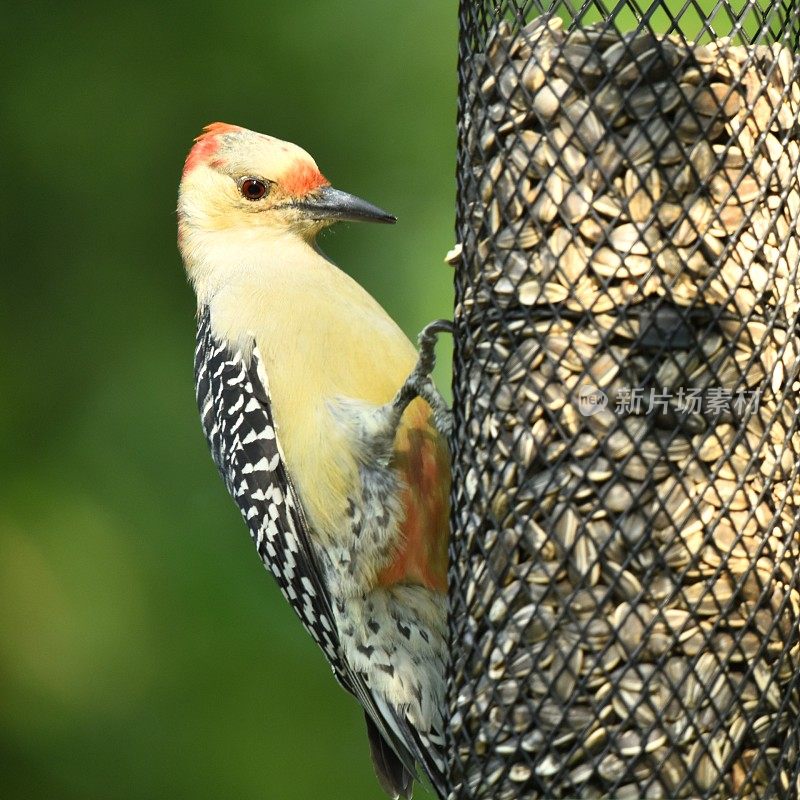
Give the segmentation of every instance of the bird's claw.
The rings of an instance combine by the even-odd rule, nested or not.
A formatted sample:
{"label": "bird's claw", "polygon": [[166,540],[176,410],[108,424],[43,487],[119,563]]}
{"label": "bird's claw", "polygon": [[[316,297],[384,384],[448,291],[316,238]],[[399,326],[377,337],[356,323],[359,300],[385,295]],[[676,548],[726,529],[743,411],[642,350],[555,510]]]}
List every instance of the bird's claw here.
{"label": "bird's claw", "polygon": [[452,322],[445,320],[437,320],[428,324],[421,332],[418,337],[419,356],[416,366],[400,390],[394,404],[401,415],[408,403],[418,396],[425,400],[431,407],[436,428],[449,440],[454,428],[452,411],[447,405],[443,397],[436,387],[431,376],[436,361],[435,346],[440,333],[453,331]]}
{"label": "bird's claw", "polygon": [[418,395],[427,402],[431,408],[435,427],[448,441],[452,435],[454,428],[454,419],[452,410],[447,404],[445,400],[429,376],[426,381],[418,388]]}
{"label": "bird's claw", "polygon": [[453,323],[447,320],[439,319],[428,324],[420,333],[417,338],[419,353],[419,357],[415,372],[430,376],[435,365],[436,358],[435,351],[435,347],[439,334],[444,332],[453,334]]}

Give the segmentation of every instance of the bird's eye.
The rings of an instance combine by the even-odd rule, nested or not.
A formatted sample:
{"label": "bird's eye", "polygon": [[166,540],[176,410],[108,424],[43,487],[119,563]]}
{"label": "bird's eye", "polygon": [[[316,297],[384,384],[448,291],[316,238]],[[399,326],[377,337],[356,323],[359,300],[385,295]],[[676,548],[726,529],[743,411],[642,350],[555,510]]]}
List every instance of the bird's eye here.
{"label": "bird's eye", "polygon": [[252,201],[256,201],[265,197],[268,192],[267,184],[263,181],[255,178],[244,178],[239,185],[240,191],[243,197]]}

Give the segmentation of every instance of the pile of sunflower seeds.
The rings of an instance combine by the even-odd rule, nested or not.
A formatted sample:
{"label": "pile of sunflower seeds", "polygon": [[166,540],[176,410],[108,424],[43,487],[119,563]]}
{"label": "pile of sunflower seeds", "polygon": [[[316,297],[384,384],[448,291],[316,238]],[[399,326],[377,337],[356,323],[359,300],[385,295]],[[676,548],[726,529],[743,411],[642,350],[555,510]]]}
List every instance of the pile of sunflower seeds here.
{"label": "pile of sunflower seeds", "polygon": [[625,35],[595,27],[564,31],[558,18],[542,17],[515,33],[503,22],[473,62],[465,134],[472,169],[463,189],[473,198],[467,234],[452,258],[463,266],[455,323],[467,335],[460,392],[464,477],[458,490],[454,623],[460,646],[454,669],[451,729],[459,787],[452,798],[615,798],[783,798],[796,795],[800,749],[800,547],[797,414],[800,227],[800,88],[794,56],[782,46],[738,46],[724,39],[700,46],[648,33]]}

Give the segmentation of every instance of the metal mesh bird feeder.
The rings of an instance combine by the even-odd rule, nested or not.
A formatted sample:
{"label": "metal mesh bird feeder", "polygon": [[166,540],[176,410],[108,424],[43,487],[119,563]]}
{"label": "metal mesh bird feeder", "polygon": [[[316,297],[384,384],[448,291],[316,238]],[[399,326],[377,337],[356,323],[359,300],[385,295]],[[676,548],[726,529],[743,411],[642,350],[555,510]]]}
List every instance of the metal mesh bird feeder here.
{"label": "metal mesh bird feeder", "polygon": [[800,30],[800,5],[792,0],[571,2],[462,0],[460,12],[459,185],[455,378],[454,535],[450,598],[453,657],[449,679],[449,796],[455,800],[703,798],[796,798],[800,782],[800,573],[798,379],[800,287],[800,87],[794,51]]}

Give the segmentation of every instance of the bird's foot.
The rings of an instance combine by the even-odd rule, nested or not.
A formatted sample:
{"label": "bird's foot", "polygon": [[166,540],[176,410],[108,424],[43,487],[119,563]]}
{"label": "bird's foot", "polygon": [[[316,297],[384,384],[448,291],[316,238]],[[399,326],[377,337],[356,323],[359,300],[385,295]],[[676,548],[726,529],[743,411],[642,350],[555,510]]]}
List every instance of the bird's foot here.
{"label": "bird's foot", "polygon": [[428,403],[432,410],[435,426],[449,441],[454,428],[453,413],[430,377],[436,362],[435,347],[439,333],[454,331],[452,323],[445,320],[436,320],[426,326],[418,336],[419,357],[416,366],[399,391],[393,403],[398,420],[410,402],[416,397],[420,397]]}

